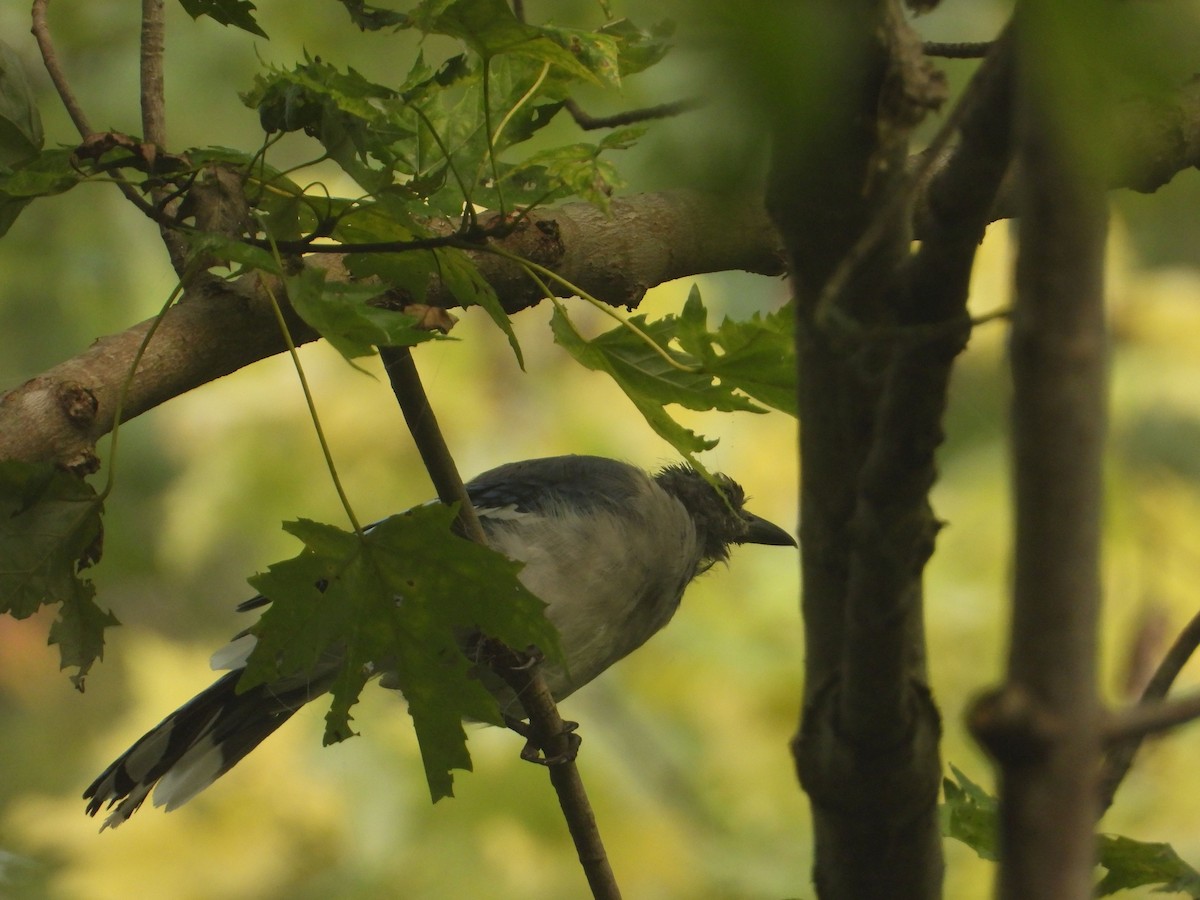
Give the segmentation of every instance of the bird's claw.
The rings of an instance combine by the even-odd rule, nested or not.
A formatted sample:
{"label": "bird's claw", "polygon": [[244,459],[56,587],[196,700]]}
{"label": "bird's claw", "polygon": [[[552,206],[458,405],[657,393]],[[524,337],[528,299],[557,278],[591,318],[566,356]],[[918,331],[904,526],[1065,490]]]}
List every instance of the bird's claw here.
{"label": "bird's claw", "polygon": [[528,722],[510,716],[505,716],[506,726],[527,740],[519,755],[523,760],[548,767],[561,765],[572,762],[576,759],[582,742],[581,736],[576,733],[578,722],[563,721],[563,729],[557,736],[565,739],[566,745],[563,750],[551,756],[546,754],[541,743]]}

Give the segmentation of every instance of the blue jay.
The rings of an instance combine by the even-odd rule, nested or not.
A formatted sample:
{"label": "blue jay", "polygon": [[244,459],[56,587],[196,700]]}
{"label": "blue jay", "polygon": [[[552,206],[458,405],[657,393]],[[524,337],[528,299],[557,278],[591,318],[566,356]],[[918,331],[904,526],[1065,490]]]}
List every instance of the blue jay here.
{"label": "blue jay", "polygon": [[[651,476],[631,464],[591,456],[562,456],[511,463],[488,471],[465,485],[492,548],[524,564],[518,578],[545,603],[548,619],[558,630],[566,668],[544,667],[544,674],[553,696],[560,701],[646,642],[671,619],[689,582],[714,564],[728,560],[730,544],[797,545],[791,534],[745,510],[743,489],[727,476],[718,475],[719,493],[690,466],[672,465]],[[126,820],[155,788],[154,804],[170,810],[180,806],[231,768],[301,707],[329,689],[318,673],[308,678],[298,675],[236,693],[236,686],[255,638],[245,632],[213,657],[213,668],[231,670],[162,721],[108,767],[84,792],[89,816],[115,804],[103,827],[116,826]],[[506,714],[520,719],[521,711],[509,689],[485,680]],[[260,596],[241,604],[240,610],[260,608],[269,601]]]}

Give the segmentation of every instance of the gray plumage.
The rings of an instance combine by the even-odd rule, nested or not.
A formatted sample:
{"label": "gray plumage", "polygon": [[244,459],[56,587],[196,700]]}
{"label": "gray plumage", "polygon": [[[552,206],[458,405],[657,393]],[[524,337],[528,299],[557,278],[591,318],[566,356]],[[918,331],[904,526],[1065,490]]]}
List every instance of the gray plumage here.
{"label": "gray plumage", "polygon": [[[790,534],[744,510],[742,488],[725,476],[717,476],[720,493],[689,466],[669,466],[652,477],[634,466],[600,457],[564,456],[511,463],[486,472],[466,485],[491,547],[525,564],[519,576],[524,585],[547,604],[547,616],[558,630],[569,671],[547,665],[544,673],[553,695],[560,701],[648,640],[672,618],[691,579],[727,557],[732,543],[796,545]],[[245,633],[213,657],[213,667],[232,670],[165,719],[115,761],[85,791],[88,815],[115,806],[102,827],[117,826],[133,813],[156,785],[154,803],[170,810],[187,801],[240,760],[303,705],[326,691],[339,662],[333,658],[310,679],[297,676],[239,693],[234,690],[255,638]],[[484,679],[507,714],[521,716],[515,698],[498,680]],[[256,596],[238,608],[255,609],[268,602]]]}

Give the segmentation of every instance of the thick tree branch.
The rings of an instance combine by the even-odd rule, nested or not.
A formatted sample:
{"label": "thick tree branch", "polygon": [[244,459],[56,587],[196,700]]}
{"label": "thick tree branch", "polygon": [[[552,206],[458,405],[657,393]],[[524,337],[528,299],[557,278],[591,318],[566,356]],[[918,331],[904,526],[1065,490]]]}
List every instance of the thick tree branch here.
{"label": "thick tree branch", "polygon": [[[636,306],[647,288],[677,277],[734,269],[774,275],[782,269],[780,240],[761,205],[743,200],[715,200],[690,193],[663,193],[613,200],[611,218],[583,203],[532,214],[503,244],[507,249],[551,267],[596,296],[616,305]],[[93,465],[93,443],[110,429],[115,392],[148,325],[144,322],[122,333],[100,339],[93,347],[0,397],[0,458],[51,459],[75,468]],[[170,310],[135,380],[127,409],[131,418],[179,394],[283,350],[272,318],[246,285],[232,288],[208,287],[190,292],[185,302]],[[1153,191],[1177,172],[1200,164],[1200,83],[1198,79],[1178,91],[1173,104],[1127,101],[1116,116],[1118,157],[1124,160],[1109,185]],[[542,299],[536,287],[513,266],[482,254],[477,261],[511,312],[537,304]],[[926,192],[915,197],[914,230],[917,239],[931,239],[940,229]],[[812,232],[796,234],[796,245],[810,244],[814,259],[826,258]],[[1002,191],[989,219],[1013,214],[1013,204]],[[928,180],[935,185],[956,153],[935,164]],[[435,302],[452,303],[435,285],[432,292]],[[311,340],[314,336],[297,323],[298,340]]]}
{"label": "thick tree branch", "polygon": [[[784,236],[796,291],[798,382],[801,422],[801,514],[806,655],[805,705],[793,752],[800,781],[812,800],[817,857],[813,881],[822,898],[926,898],[940,893],[942,866],[936,811],[940,722],[924,687],[920,574],[935,531],[924,497],[931,474],[941,397],[916,397],[926,383],[905,384],[897,367],[896,312],[904,303],[910,246],[908,196],[912,183],[904,171],[908,131],[942,95],[942,82],[929,68],[897,3],[825,5],[821,14],[836,19],[847,44],[830,55],[841,64],[833,82],[845,88],[800,147],[781,145],[787,133],[776,135],[776,157],[770,206]],[[900,422],[905,437],[920,436],[915,448],[882,437]],[[776,113],[776,122],[810,115],[800,108]]]}
{"label": "thick tree branch", "polygon": [[[501,244],[506,250],[548,266],[604,301],[616,305],[635,307],[649,287],[675,278],[712,271],[743,269],[763,273],[779,272],[780,264],[771,226],[760,208],[751,203],[719,202],[690,193],[662,193],[613,201],[611,219],[587,204],[573,204],[535,214]],[[95,467],[94,442],[111,429],[116,395],[148,326],[148,320],[121,333],[101,338],[86,351],[0,396],[0,459],[52,460],[81,471]],[[183,301],[170,309],[146,353],[126,399],[126,418],[132,418],[180,394],[285,349],[272,314],[250,278],[232,286],[208,281],[188,291]],[[511,313],[539,303],[543,298],[519,268],[491,254],[476,254],[474,258]],[[433,284],[427,302],[450,306],[455,302],[440,285]],[[292,329],[297,343],[315,339],[315,335],[293,316]]]}

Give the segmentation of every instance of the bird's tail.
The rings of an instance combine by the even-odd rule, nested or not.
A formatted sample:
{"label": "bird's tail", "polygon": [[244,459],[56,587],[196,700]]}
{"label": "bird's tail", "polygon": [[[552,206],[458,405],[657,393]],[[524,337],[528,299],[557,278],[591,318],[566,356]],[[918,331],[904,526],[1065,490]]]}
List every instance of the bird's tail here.
{"label": "bird's tail", "polygon": [[177,808],[219,778],[292,716],[300,707],[326,691],[327,685],[299,678],[257,686],[240,693],[235,689],[243,670],[239,668],[229,672],[162,721],[110,765],[84,792],[88,814],[93,816],[103,807],[112,808],[101,829],[118,826],[136,811],[153,788],[155,806],[164,806],[168,811]]}

